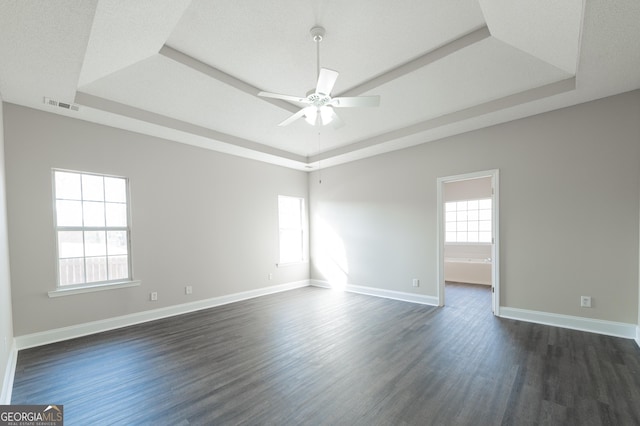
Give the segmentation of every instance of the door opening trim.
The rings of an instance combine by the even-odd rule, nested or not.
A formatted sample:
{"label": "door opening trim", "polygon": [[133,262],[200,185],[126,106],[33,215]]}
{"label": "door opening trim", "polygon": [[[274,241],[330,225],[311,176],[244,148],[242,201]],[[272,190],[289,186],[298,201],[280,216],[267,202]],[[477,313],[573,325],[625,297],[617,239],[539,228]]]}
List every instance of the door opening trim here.
{"label": "door opening trim", "polygon": [[438,306],[445,306],[445,300],[444,253],[444,186],[446,183],[487,177],[491,177],[493,190],[492,201],[492,230],[493,236],[491,277],[492,275],[492,308],[494,315],[500,316],[500,255],[500,251],[499,246],[500,242],[499,233],[499,169],[492,169],[494,170],[481,171],[452,176],[442,177],[437,178],[437,255],[438,261],[437,265],[438,301]]}

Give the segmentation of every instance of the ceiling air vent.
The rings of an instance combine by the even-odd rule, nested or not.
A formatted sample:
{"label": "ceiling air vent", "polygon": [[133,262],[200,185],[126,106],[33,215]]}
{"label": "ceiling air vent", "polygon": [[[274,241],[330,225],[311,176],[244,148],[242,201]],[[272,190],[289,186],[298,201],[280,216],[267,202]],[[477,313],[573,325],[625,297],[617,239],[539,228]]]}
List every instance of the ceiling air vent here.
{"label": "ceiling air vent", "polygon": [[51,106],[62,108],[75,111],[79,111],[79,105],[56,101],[56,100],[46,97],[44,97],[44,104]]}

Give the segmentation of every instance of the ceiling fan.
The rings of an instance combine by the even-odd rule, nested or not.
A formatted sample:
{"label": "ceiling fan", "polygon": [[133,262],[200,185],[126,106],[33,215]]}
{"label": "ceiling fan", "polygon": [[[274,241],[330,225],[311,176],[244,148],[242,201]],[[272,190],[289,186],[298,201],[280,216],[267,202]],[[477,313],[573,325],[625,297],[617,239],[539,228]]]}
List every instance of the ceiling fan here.
{"label": "ceiling fan", "polygon": [[304,116],[306,121],[312,125],[326,125],[332,122],[335,129],[344,124],[333,108],[356,107],[377,107],[380,102],[380,96],[335,97],[331,97],[331,92],[339,75],[337,71],[319,67],[319,47],[326,30],[322,27],[315,27],[310,30],[311,35],[317,46],[317,61],[318,77],[316,87],[307,93],[307,97],[300,97],[260,91],[257,96],[275,98],[298,103],[304,105],[301,110],[281,122],[278,126],[285,126]]}

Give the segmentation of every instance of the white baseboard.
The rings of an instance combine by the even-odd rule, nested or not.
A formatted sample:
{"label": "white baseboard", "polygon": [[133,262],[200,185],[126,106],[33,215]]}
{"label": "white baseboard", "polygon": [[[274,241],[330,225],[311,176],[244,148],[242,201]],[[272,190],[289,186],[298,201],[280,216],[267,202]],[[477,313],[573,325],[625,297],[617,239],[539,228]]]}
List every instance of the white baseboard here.
{"label": "white baseboard", "polygon": [[9,357],[5,369],[3,381],[2,386],[0,393],[0,405],[9,405],[11,401],[14,380],[17,361],[17,354],[18,352],[16,347],[15,338],[9,351]]}
{"label": "white baseboard", "polygon": [[177,305],[147,311],[66,327],[15,337],[15,342],[17,350],[29,348],[62,341],[106,331],[155,320],[218,306],[266,295],[309,286],[309,280],[295,282],[263,288]]}
{"label": "white baseboard", "polygon": [[638,340],[637,333],[638,326],[631,324],[572,316],[536,311],[505,307],[500,307],[500,317],[565,328],[619,337],[634,339]]}
{"label": "white baseboard", "polygon": [[[348,284],[343,287],[344,291],[374,296],[391,299],[403,301],[434,306],[438,306],[438,298],[436,297],[396,291],[363,286]],[[321,280],[311,280],[311,286],[326,288],[333,288],[327,281]]]}
{"label": "white baseboard", "polygon": [[638,346],[640,347],[640,323],[636,328],[636,335],[635,340]]}

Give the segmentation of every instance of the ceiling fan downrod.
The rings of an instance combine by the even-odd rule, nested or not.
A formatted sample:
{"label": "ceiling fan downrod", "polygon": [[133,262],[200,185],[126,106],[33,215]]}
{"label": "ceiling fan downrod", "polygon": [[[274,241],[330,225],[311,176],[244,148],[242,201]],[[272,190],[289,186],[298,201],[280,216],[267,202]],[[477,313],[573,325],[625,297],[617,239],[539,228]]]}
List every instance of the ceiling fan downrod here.
{"label": "ceiling fan downrod", "polygon": [[317,73],[316,78],[319,78],[320,72],[320,43],[323,39],[325,34],[325,28],[318,26],[311,28],[310,33],[314,42],[316,43],[316,55]]}

